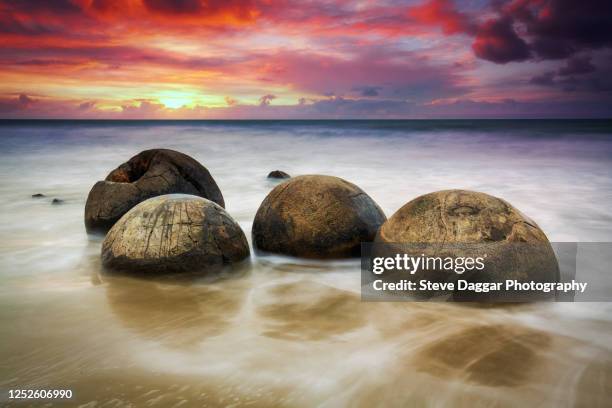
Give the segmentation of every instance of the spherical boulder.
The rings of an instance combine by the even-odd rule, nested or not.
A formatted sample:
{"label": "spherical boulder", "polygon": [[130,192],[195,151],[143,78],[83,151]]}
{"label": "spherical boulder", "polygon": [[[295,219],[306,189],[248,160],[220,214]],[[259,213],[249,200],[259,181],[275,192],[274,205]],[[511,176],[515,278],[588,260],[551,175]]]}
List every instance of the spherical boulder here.
{"label": "spherical boulder", "polygon": [[239,226],[222,207],[211,201],[197,196],[176,194],[155,197],[142,202],[131,209],[110,229],[102,245],[102,263],[106,268],[119,271],[140,273],[205,272],[216,271],[225,264],[229,264],[243,260],[249,256],[249,247],[245,235]]}
{"label": "spherical boulder", "polygon": [[295,177],[276,186],[263,201],[256,214],[252,229],[253,243],[256,248],[263,251],[309,258],[339,258],[359,256],[361,242],[373,240],[377,230],[386,218],[379,206],[363,191],[355,185],[337,177],[318,175],[308,175]]}
{"label": "spherical boulder", "polygon": [[194,159],[182,153],[166,149],[153,149],[141,152],[108,174],[105,180],[97,182],[89,193],[85,207],[85,223],[87,231],[92,232],[98,231],[106,232],[129,210],[137,204],[149,198],[166,194],[179,193],[195,195],[206,198],[224,207],[223,197],[215,181],[206,168]]}
{"label": "spherical boulder", "polygon": [[[559,278],[558,264],[553,250],[546,236],[537,224],[504,200],[483,193],[463,190],[446,190],[423,195],[407,203],[385,222],[377,233],[374,250],[380,256],[383,252],[408,253],[412,256],[425,256],[445,259],[449,257],[453,259],[483,257],[484,267],[480,270],[471,265],[471,270],[466,271],[461,268],[459,273],[454,269],[441,268],[438,264],[427,270],[422,269],[413,274],[403,273],[397,275],[401,278],[416,281],[423,279],[438,282],[447,282],[461,279],[473,282],[504,282],[509,279],[521,282],[557,282]],[[542,293],[505,291],[475,295],[469,291],[461,292],[452,293],[453,299],[499,298],[506,297],[510,300],[531,300],[549,295]],[[429,296],[437,295],[432,292],[422,292]]]}

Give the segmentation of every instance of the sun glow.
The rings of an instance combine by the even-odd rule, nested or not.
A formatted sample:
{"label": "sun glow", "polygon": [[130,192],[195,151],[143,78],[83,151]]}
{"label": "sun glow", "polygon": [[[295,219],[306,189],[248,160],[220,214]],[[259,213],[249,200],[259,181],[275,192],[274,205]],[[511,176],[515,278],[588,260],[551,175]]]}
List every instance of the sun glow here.
{"label": "sun glow", "polygon": [[173,109],[178,109],[182,107],[191,107],[197,105],[199,100],[199,96],[195,94],[190,92],[178,91],[164,91],[157,94],[157,100],[166,107]]}

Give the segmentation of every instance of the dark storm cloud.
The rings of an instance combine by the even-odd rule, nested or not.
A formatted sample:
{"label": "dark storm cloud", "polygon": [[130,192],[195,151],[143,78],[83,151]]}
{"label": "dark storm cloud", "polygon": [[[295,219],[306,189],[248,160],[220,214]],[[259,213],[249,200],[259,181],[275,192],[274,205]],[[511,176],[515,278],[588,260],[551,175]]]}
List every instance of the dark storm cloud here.
{"label": "dark storm cloud", "polygon": [[588,94],[592,100],[598,100],[609,104],[610,94],[612,90],[612,78],[609,74],[612,70],[612,56],[609,52],[603,54],[599,53],[596,63],[592,63],[592,58],[588,56],[573,57],[567,60],[565,64],[555,71],[547,71],[535,76],[531,78],[530,83],[541,86],[556,87],[566,92],[580,92]]}
{"label": "dark storm cloud", "polygon": [[472,47],[475,54],[480,58],[488,60],[497,63],[505,63],[513,61],[523,61],[529,59],[531,55],[528,44],[522,38],[518,36],[513,27],[513,20],[509,18],[504,18],[500,19],[487,21],[478,28],[476,37]]}
{"label": "dark storm cloud", "polygon": [[[496,8],[498,17],[485,23],[479,27],[474,47],[477,56],[498,63],[504,63],[512,61],[523,61],[531,55],[536,58],[545,59],[564,59],[584,50],[612,47],[612,0],[512,0],[498,3]],[[516,27],[522,27],[520,36]]]}
{"label": "dark storm cloud", "polygon": [[565,59],[581,52],[612,47],[612,0],[491,0],[489,4],[494,15],[483,21],[475,12],[469,13],[457,9],[457,3],[446,0],[429,0],[419,6],[413,7],[409,15],[421,23],[440,26],[446,34],[463,33],[474,37],[473,50],[477,57],[499,64],[534,59]]}
{"label": "dark storm cloud", "polygon": [[[533,46],[538,55],[544,58],[566,57],[583,49],[593,49],[612,46],[612,2],[608,0],[551,0],[547,1],[532,1],[512,2],[507,12],[516,15],[519,21],[525,23],[529,35],[534,37]],[[535,3],[542,4],[539,8]],[[513,8],[512,4],[517,4]]]}

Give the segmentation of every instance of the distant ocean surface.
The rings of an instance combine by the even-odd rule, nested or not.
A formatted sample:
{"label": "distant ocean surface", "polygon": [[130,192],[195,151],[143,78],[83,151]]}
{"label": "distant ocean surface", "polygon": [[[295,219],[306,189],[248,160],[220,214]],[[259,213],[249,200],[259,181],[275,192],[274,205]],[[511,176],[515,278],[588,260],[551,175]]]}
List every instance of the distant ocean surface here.
{"label": "distant ocean surface", "polygon": [[[1,404],[9,388],[73,388],[78,403],[91,403],[116,394],[118,404],[162,406],[196,400],[210,405],[313,406],[438,405],[452,401],[460,405],[569,405],[606,406],[612,381],[612,310],[611,304],[543,304],[490,309],[441,304],[366,304],[359,301],[359,261],[316,262],[280,257],[254,257],[247,277],[213,284],[176,285],[105,277],[98,259],[102,238],[86,234],[83,223],[84,204],[90,188],[120,164],[146,148],[170,148],[189,154],[209,169],[223,193],[227,209],[249,237],[256,208],[276,183],[265,178],[269,171],[279,169],[291,174],[326,174],[342,177],[362,187],[389,216],[418,195],[444,189],[470,189],[502,197],[537,222],[552,241],[612,242],[612,120],[226,121],[0,121],[0,270]],[[50,204],[54,197],[65,201],[59,205]]]}

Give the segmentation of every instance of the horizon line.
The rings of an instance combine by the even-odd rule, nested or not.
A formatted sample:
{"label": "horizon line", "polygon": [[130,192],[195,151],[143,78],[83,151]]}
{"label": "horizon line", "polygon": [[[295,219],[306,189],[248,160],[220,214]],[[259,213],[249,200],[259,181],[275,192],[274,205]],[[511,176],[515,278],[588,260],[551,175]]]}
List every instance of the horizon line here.
{"label": "horizon line", "polygon": [[502,120],[517,121],[574,121],[578,120],[589,121],[603,121],[612,120],[612,117],[490,117],[478,118],[458,117],[456,118],[451,117],[447,118],[289,118],[285,119],[271,118],[210,118],[206,119],[172,118],[0,118],[0,122],[32,122],[55,121],[92,122],[140,122],[144,121],[155,122],[250,122],[256,121],[261,122],[320,122],[324,121],[345,122],[362,122],[377,121],[381,122],[402,121],[498,121]]}

